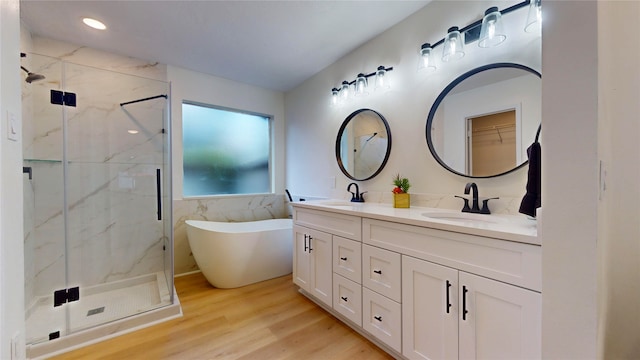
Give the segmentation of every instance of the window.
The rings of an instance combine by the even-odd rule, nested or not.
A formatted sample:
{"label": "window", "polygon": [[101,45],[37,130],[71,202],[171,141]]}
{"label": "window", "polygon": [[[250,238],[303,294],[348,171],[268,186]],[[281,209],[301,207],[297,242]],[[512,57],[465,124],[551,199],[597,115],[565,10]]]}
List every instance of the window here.
{"label": "window", "polygon": [[270,117],[243,112],[184,102],[182,106],[183,130],[183,196],[199,196],[229,194],[271,193],[270,158]]}

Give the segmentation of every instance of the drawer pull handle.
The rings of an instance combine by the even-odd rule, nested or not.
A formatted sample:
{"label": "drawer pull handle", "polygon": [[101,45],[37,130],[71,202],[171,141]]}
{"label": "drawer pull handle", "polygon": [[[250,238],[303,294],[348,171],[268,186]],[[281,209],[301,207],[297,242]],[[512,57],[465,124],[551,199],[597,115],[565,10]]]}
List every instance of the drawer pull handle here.
{"label": "drawer pull handle", "polygon": [[310,248],[307,245],[308,236],[306,233],[304,236],[304,250],[305,252]]}
{"label": "drawer pull handle", "polygon": [[342,300],[346,302],[348,302],[348,298],[346,297],[341,297]]}
{"label": "drawer pull handle", "polygon": [[450,292],[451,284],[447,279],[446,284],[446,313],[450,313],[450,309],[452,305],[451,306],[450,299]]}
{"label": "drawer pull handle", "polygon": [[374,273],[378,274],[382,274],[382,271],[380,270],[373,270]]}
{"label": "drawer pull handle", "polygon": [[466,315],[468,312],[466,308],[466,295],[468,291],[469,290],[465,287],[467,286],[463,286],[463,293],[462,297],[463,303],[462,308],[463,306],[462,319],[466,321]]}
{"label": "drawer pull handle", "polygon": [[380,316],[374,316],[374,319],[378,321],[382,322],[382,317]]}
{"label": "drawer pull handle", "polygon": [[313,239],[311,235],[308,236],[309,241],[309,245],[308,249],[310,254],[312,250],[313,250],[311,246],[312,243],[311,242],[312,238]]}
{"label": "drawer pull handle", "polygon": [[347,257],[341,257],[340,259],[344,261],[347,261]]}

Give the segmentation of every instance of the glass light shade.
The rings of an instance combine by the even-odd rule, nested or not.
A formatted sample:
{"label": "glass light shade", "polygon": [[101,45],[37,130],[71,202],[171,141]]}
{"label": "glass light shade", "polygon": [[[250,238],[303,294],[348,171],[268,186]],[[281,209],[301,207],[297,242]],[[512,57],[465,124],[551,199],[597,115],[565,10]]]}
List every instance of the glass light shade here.
{"label": "glass light shade", "polygon": [[432,72],[436,70],[436,66],[435,66],[433,57],[432,56],[432,48],[430,43],[426,43],[421,46],[420,57],[418,69],[422,71],[428,72]]}
{"label": "glass light shade", "polygon": [[486,10],[482,23],[478,46],[484,48],[496,46],[500,44],[506,40],[506,36],[504,33],[501,15],[497,7],[492,7]]}
{"label": "glass light shade", "polygon": [[359,75],[358,73],[355,83],[355,96],[363,96],[368,94],[367,89],[368,85],[367,80],[364,74],[360,73]]}
{"label": "glass light shade", "polygon": [[447,62],[451,60],[455,60],[464,57],[464,41],[462,35],[459,31],[459,28],[454,26],[449,29],[444,41],[442,61]]}
{"label": "glass light shade", "polygon": [[390,85],[388,77],[388,73],[385,67],[380,65],[377,69],[376,73],[375,82],[375,89],[376,91],[385,90],[390,88]]}
{"label": "glass light shade", "polygon": [[541,30],[542,17],[541,6],[541,0],[531,0],[528,14],[527,21],[524,28],[525,32],[540,32]]}
{"label": "glass light shade", "polygon": [[350,95],[350,91],[351,91],[350,87],[349,82],[345,81],[343,81],[342,84],[339,94],[342,101],[349,99]]}
{"label": "glass light shade", "polygon": [[339,91],[337,88],[333,88],[332,91],[331,101],[332,105],[337,105],[339,100]]}

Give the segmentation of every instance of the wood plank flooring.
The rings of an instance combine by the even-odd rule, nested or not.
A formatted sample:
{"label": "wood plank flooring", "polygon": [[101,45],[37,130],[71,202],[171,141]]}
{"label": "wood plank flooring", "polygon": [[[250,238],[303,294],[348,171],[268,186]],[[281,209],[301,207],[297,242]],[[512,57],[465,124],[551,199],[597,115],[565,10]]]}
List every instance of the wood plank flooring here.
{"label": "wood plank flooring", "polygon": [[175,285],[183,311],[183,317],[63,354],[53,359],[218,359],[334,359],[338,360],[375,359],[393,359],[366,339],[306,298],[298,293],[290,275],[235,289],[218,289],[211,286],[201,273],[175,278]]}

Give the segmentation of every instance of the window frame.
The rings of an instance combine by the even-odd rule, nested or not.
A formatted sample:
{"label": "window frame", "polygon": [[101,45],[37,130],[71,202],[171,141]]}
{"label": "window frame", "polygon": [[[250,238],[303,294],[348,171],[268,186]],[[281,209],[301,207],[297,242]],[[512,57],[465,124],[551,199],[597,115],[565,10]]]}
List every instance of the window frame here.
{"label": "window frame", "polygon": [[[181,103],[181,116],[182,120],[181,127],[182,139],[181,144],[182,150],[182,164],[181,168],[182,180],[182,186],[181,190],[183,199],[225,198],[236,197],[247,197],[259,195],[271,195],[275,194],[275,183],[273,166],[275,161],[274,156],[274,116],[268,114],[252,111],[217,105],[188,100],[183,99]],[[184,190],[184,181],[185,177],[184,172],[184,117],[183,106],[185,105],[197,106],[212,109],[249,115],[266,118],[268,122],[268,139],[269,137],[268,166],[269,192],[264,192],[233,194],[215,194],[185,195]]]}

